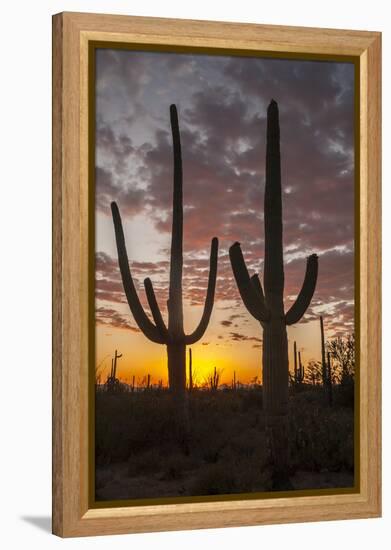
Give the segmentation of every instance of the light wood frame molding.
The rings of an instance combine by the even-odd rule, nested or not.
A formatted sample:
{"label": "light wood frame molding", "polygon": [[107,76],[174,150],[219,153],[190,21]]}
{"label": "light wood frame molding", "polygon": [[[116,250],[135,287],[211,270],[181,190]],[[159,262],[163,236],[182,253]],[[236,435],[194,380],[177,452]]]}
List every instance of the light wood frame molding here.
{"label": "light wood frame molding", "polygon": [[[268,524],[290,522],[376,517],[381,514],[381,207],[381,33],[375,32],[289,27],[74,13],[63,13],[53,16],[53,532],[62,537]],[[90,508],[88,494],[89,478],[88,455],[88,238],[88,50],[90,41],[121,42],[162,46],[218,48],[259,52],[278,52],[289,55],[350,56],[357,60],[359,69],[359,124],[360,142],[357,169],[359,173],[359,261],[360,317],[359,332],[360,346],[359,407],[360,429],[359,451],[360,485],[356,493],[313,496],[277,497],[259,499],[185,503],[107,508]]]}

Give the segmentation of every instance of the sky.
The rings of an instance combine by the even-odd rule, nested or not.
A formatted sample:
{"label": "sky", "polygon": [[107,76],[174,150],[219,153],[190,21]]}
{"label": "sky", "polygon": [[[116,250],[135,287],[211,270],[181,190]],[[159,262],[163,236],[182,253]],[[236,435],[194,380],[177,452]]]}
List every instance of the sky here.
{"label": "sky", "polygon": [[214,308],[209,326],[202,339],[193,346],[193,369],[197,383],[201,384],[214,367],[220,370],[222,383],[230,383],[235,370],[237,379],[244,383],[261,378],[262,329],[241,303],[229,262],[228,249],[236,240],[240,242],[250,274],[258,272],[262,281],[264,239],[263,208],[265,177],[266,108],[272,98],[279,103],[280,118],[285,282],[285,311],[289,309],[302,285],[308,254],[319,254],[319,276],[312,303],[302,320],[287,330],[291,369],[293,345],[295,340],[305,362],[320,359],[319,314],[324,316],[326,338],[348,335],[354,328],[354,66],[348,63],[98,49],[96,53],[96,143],[95,196],[96,224],[96,364],[105,380],[115,348],[123,355],[118,364],[118,376],[125,381],[151,374],[153,382],[167,381],[166,346],[152,343],[139,331],[126,302],[118,266],[110,202],[116,200],[121,212],[131,270],[141,300],[149,314],[142,281],[150,276],[165,320],[168,292],[172,199],[172,148],[169,107],[173,102],[177,106],[182,145],[184,212],[184,267],[183,286],[185,330],[190,333],[197,325],[202,313],[208,277],[210,242],[215,235],[219,238],[218,275]]}

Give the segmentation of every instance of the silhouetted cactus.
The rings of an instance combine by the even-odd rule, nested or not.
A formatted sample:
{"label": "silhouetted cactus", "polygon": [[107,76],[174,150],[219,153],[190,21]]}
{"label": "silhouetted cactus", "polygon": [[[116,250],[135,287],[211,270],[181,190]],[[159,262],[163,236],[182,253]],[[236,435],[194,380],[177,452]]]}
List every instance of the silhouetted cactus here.
{"label": "silhouetted cactus", "polygon": [[116,349],[115,352],[114,362],[113,369],[113,375],[114,379],[116,377],[117,365],[117,360],[122,357],[122,354],[118,354]]}
{"label": "silhouetted cactus", "polygon": [[298,353],[297,350],[296,341],[294,341],[294,381],[295,385],[299,385],[303,383],[305,375],[305,370],[303,365],[302,364],[301,359],[301,355],[300,350]]}
{"label": "silhouetted cactus", "polygon": [[243,302],[250,314],[259,321],[263,328],[263,399],[270,455],[273,472],[273,489],[290,488],[288,473],[289,460],[288,443],[288,382],[289,378],[287,334],[286,327],[298,322],[305,313],[311,301],[316,286],[318,267],[318,259],[316,254],[309,256],[303,285],[297,298],[286,314],[284,310],[283,294],[284,286],[283,239],[280,154],[280,137],[278,104],[272,99],[267,111],[266,177],[264,205],[265,248],[264,263],[264,292],[257,274],[250,278],[239,243],[232,245],[229,252],[234,275]]}
{"label": "silhouetted cactus", "polygon": [[214,367],[213,373],[208,377],[208,381],[210,389],[210,390],[214,392],[218,390],[220,375],[220,373],[218,372],[216,367]]}
{"label": "silhouetted cactus", "polygon": [[301,360],[301,352],[298,352],[299,358],[299,367],[297,379],[299,384],[302,384],[304,380],[305,376],[305,368]]}
{"label": "silhouetted cactus", "polygon": [[193,388],[193,378],[192,361],[192,350],[193,349],[189,348],[189,392],[192,392]]}
{"label": "silhouetted cactus", "polygon": [[328,402],[331,407],[333,403],[333,382],[332,371],[331,356],[330,352],[327,352],[327,380],[328,398]]}
{"label": "silhouetted cactus", "polygon": [[173,143],[174,169],[173,204],[169,293],[167,305],[168,315],[168,327],[165,323],[158,305],[152,283],[148,277],[144,281],[144,286],[154,322],[147,316],[139,300],[130,271],[121,218],[117,204],[113,202],[111,206],[115,232],[119,263],[124,289],[130,309],[137,324],[146,337],[155,343],[167,345],[169,387],[173,394],[179,409],[177,413],[178,421],[184,420],[187,413],[186,396],[186,345],[191,345],[200,340],[205,332],[209,322],[213,307],[217,272],[218,238],[213,238],[211,244],[209,277],[203,314],[197,328],[189,335],[184,334],[183,315],[182,280],[183,260],[183,210],[181,145],[176,105],[170,105],[170,115]]}
{"label": "silhouetted cactus", "polygon": [[324,325],[323,318],[324,317],[320,316],[321,345],[322,371],[322,381],[325,398],[328,402],[331,407],[333,399],[332,392],[332,378],[331,365],[330,354],[326,352],[326,344],[324,332]]}
{"label": "silhouetted cactus", "polygon": [[122,357],[122,354],[117,354],[117,350],[115,350],[115,355],[113,359],[112,357],[111,364],[111,370],[110,375],[107,379],[106,384],[107,391],[112,392],[116,392],[118,391],[120,387],[120,383],[116,375],[117,369],[117,360]]}
{"label": "silhouetted cactus", "polygon": [[325,389],[327,385],[327,374],[326,353],[325,339],[324,332],[324,327],[323,318],[321,315],[319,319],[320,321],[321,343],[321,350],[322,372],[322,382]]}

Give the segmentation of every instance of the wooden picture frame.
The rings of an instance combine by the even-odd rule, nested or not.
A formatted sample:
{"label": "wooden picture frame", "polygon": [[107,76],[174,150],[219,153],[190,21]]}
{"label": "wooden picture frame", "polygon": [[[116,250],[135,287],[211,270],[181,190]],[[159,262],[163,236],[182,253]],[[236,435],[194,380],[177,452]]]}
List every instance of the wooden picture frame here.
{"label": "wooden picture frame", "polygon": [[[381,212],[381,34],[376,32],[288,27],[74,13],[61,13],[53,17],[53,533],[64,537],[237,526],[357,518],[378,517],[381,513],[381,392],[380,388],[381,288],[380,216]],[[268,498],[111,507],[91,507],[89,496],[91,473],[89,466],[89,345],[88,330],[90,317],[89,294],[91,259],[89,244],[92,220],[89,214],[89,159],[88,136],[90,124],[88,86],[89,70],[89,46],[93,42],[146,44],[150,47],[199,48],[249,52],[273,52],[289,57],[311,56],[326,59],[333,56],[347,56],[356,60],[359,79],[359,150],[356,158],[359,186],[359,228],[359,302],[360,376],[357,390],[359,398],[359,483],[354,492],[339,494],[281,496],[270,494]]]}

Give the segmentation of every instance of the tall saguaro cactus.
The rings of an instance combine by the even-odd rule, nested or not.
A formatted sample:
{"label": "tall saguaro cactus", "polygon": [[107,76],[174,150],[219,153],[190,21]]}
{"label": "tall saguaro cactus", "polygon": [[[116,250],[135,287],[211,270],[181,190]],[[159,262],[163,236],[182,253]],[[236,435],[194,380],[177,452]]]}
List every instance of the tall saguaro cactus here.
{"label": "tall saguaro cactus", "polygon": [[289,378],[288,357],[287,326],[297,323],[305,313],[311,301],[316,285],[318,269],[318,258],[316,254],[311,255],[307,260],[306,272],[302,288],[291,308],[285,314],[283,296],[284,287],[283,236],[281,185],[279,113],[277,103],[272,99],[267,111],[266,180],[264,202],[265,252],[264,257],[264,291],[257,275],[250,277],[238,242],[232,245],[229,252],[234,275],[243,302],[250,314],[259,321],[263,329],[263,403],[265,415],[271,464],[273,471],[273,489],[284,489],[290,486],[288,473],[289,465],[288,438],[288,382]]}
{"label": "tall saguaro cactus", "polygon": [[144,286],[153,321],[149,319],[141,304],[131,275],[120,213],[117,205],[114,201],[111,206],[116,238],[119,265],[123,284],[129,307],[139,328],[148,339],[156,343],[166,345],[167,349],[169,388],[178,399],[178,403],[184,403],[186,386],[186,345],[192,345],[201,339],[208,325],[213,308],[217,271],[218,239],[213,237],[211,244],[209,278],[203,313],[198,326],[191,334],[186,335],[184,331],[183,316],[182,282],[183,260],[183,217],[182,164],[181,146],[177,110],[175,105],[170,105],[170,115],[173,144],[173,181],[173,205],[169,294],[167,305],[168,315],[168,324],[166,324],[159,308],[152,283],[148,277],[144,281]]}

